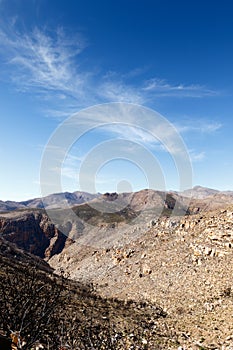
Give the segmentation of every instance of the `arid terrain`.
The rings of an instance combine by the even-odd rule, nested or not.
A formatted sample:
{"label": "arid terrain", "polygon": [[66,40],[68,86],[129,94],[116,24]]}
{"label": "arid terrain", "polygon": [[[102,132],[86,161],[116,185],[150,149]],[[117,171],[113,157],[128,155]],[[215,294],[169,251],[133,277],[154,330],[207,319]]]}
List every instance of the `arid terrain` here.
{"label": "arid terrain", "polygon": [[[58,217],[59,225],[56,227],[49,216],[49,209],[33,208],[19,208],[15,210],[4,210],[0,215],[1,245],[1,265],[3,270],[9,267],[17,272],[20,266],[35,266],[49,275],[48,280],[55,274],[58,281],[66,274],[70,278],[65,283],[76,290],[74,298],[85,303],[88,316],[82,328],[87,330],[90,325],[91,313],[95,314],[94,321],[106,330],[102,308],[107,304],[111,314],[108,318],[116,333],[125,332],[121,342],[114,343],[112,349],[169,349],[173,350],[204,349],[228,350],[233,349],[233,221],[233,192],[221,192],[196,186],[192,191],[165,193],[149,190],[126,194],[110,194],[91,196],[86,195],[87,200],[72,207],[72,216],[67,208],[51,208]],[[86,349],[110,349],[110,345],[92,347],[88,342]],[[78,218],[74,222],[73,213]],[[67,298],[66,305],[70,305]]]}

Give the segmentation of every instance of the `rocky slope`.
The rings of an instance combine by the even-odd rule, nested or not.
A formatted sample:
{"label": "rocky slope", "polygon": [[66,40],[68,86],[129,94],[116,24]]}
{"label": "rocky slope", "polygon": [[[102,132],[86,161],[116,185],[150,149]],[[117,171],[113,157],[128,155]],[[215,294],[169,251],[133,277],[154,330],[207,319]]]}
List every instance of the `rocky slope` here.
{"label": "rocky slope", "polygon": [[[147,190],[135,193],[125,194],[108,193],[92,201],[91,205],[86,203],[76,206],[70,211],[51,211],[59,218],[60,230],[52,224],[45,210],[26,210],[10,212],[0,215],[0,232],[5,238],[26,250],[47,259],[50,265],[58,274],[61,269],[69,273],[72,279],[85,284],[94,283],[95,292],[103,297],[125,300],[134,300],[140,303],[148,302],[162,307],[167,313],[166,326],[173,344],[166,345],[166,349],[178,350],[206,349],[229,350],[233,348],[233,277],[233,216],[232,195],[216,193],[201,199],[188,199],[176,193],[165,193]],[[62,229],[67,235],[61,234]],[[73,214],[77,218],[73,221]]]}
{"label": "rocky slope", "polygon": [[0,237],[0,254],[1,262],[5,264],[6,265],[11,266],[14,268],[15,266],[19,266],[22,264],[30,266],[34,266],[36,265],[38,269],[51,273],[53,272],[53,270],[48,263],[38,257],[27,252],[17,247],[17,245],[6,240],[2,237]]}
{"label": "rocky slope", "polygon": [[44,349],[59,350],[57,349],[87,350],[94,349],[98,350],[145,349],[170,349],[170,344],[174,344],[166,324],[166,313],[156,304],[129,302],[115,299],[105,299],[96,294],[91,286],[68,280],[64,276],[60,277],[52,273],[52,269],[42,260],[20,250],[11,243],[0,239],[0,350],[16,349],[16,343],[12,344],[9,334],[14,335],[13,339],[18,339],[19,329],[21,341],[25,344],[22,348],[31,350]]}
{"label": "rocky slope", "polygon": [[111,297],[116,296],[121,299],[154,302],[161,306],[168,313],[167,320],[169,329],[173,330],[174,338],[178,339],[179,346],[175,345],[171,349],[232,349],[233,345],[233,276],[233,268],[232,264],[233,252],[233,207],[184,217],[160,218],[150,224],[147,231],[133,240],[120,244],[99,248],[94,245],[83,245],[78,241],[50,260],[50,265],[55,268],[62,268],[69,272],[73,279],[84,282],[93,282],[98,293],[103,296]]}
{"label": "rocky slope", "polygon": [[160,192],[145,190],[136,193],[124,194],[106,194],[85,204],[81,204],[70,209],[47,209],[47,211],[40,209],[23,209],[15,211],[11,211],[0,214],[0,233],[8,240],[16,244],[21,248],[40,257],[48,259],[52,256],[61,252],[64,248],[78,238],[85,242],[92,242],[99,246],[104,245],[112,244],[120,241],[125,234],[127,240],[129,234],[136,237],[136,232],[141,233],[148,221],[155,217],[165,213],[169,215],[174,211],[183,214],[186,212],[186,206],[171,195]]}
{"label": "rocky slope", "polygon": [[[79,239],[80,244],[85,245],[93,245],[97,247],[110,247],[139,237],[146,231],[148,223],[156,220],[162,216],[171,216],[190,214],[225,207],[227,203],[232,203],[233,199],[230,195],[216,194],[204,199],[191,199],[181,196],[176,193],[167,193],[159,191],[149,190],[143,190],[135,193],[107,193],[91,200],[90,202],[81,204],[70,209],[23,209],[14,211],[10,211],[0,214],[0,233],[8,240],[15,243],[21,248],[40,257],[48,259],[55,254],[59,254],[65,247],[71,244],[75,240]],[[86,200],[90,197],[86,196]]]}

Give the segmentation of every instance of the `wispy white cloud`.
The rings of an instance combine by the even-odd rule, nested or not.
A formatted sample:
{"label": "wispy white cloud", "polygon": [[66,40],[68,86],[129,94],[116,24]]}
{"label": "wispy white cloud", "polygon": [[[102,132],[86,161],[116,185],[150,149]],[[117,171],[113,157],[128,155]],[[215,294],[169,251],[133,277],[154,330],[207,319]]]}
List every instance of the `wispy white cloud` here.
{"label": "wispy white cloud", "polygon": [[43,113],[44,117],[53,118],[56,120],[61,121],[69,117],[73,114],[77,112],[77,109],[78,105],[71,102],[69,102],[68,105],[56,105],[53,109],[52,105],[50,108],[45,108],[43,109]]}
{"label": "wispy white cloud", "polygon": [[[161,139],[165,139],[172,142],[175,134],[175,129],[178,133],[183,134],[191,132],[200,133],[212,133],[216,131],[222,127],[221,123],[202,122],[193,124],[178,126],[176,125],[169,128],[165,125],[162,124],[154,126],[152,124],[150,131],[147,129],[139,128],[128,125],[120,124],[114,124],[108,125],[104,128],[107,132],[112,134],[116,137],[124,139],[141,144],[148,147],[152,150],[162,151],[166,151],[166,149],[161,143]],[[173,151],[175,152],[175,147]]]}
{"label": "wispy white cloud", "polygon": [[196,84],[187,85],[181,84],[171,84],[165,80],[163,79],[154,78],[145,82],[143,89],[145,92],[153,94],[156,96],[165,97],[195,97],[199,98],[207,96],[214,96],[218,93],[217,92],[209,89],[204,86]]}
{"label": "wispy white cloud", "polygon": [[198,152],[197,152],[194,150],[189,150],[189,152],[190,158],[193,163],[195,162],[199,162],[203,161],[206,157],[206,155],[204,151]]}
{"label": "wispy white cloud", "polygon": [[120,104],[112,104],[102,108],[96,107],[94,113],[86,111],[80,112],[77,118],[68,122],[73,124],[77,122],[81,126],[82,120],[85,125],[96,125],[101,128],[102,131],[106,131],[109,136],[111,133],[113,138],[118,138],[141,144],[153,150],[167,151],[173,154],[183,154],[184,146],[177,130],[168,120],[152,110],[146,109],[132,104],[128,105]]}
{"label": "wispy white cloud", "polygon": [[[151,79],[147,81],[143,81],[136,86],[133,85],[128,82],[129,78],[133,76],[133,72],[128,75],[126,74],[119,77],[115,72],[108,72],[100,86],[99,93],[101,97],[109,101],[132,102],[130,103],[144,104],[152,101],[155,99],[168,97],[181,98],[199,98],[215,96],[219,93],[206,87],[198,84],[194,85],[194,84],[189,85],[179,84],[173,85],[165,80],[156,78]],[[138,69],[134,74],[139,74],[140,70]]]}
{"label": "wispy white cloud", "polygon": [[216,92],[200,85],[171,84],[165,80],[156,78],[151,79],[137,83],[133,82],[135,76],[138,78],[145,69],[139,67],[124,74],[119,74],[116,72],[101,72],[86,68],[81,64],[81,55],[87,45],[86,41],[80,34],[72,35],[67,35],[63,28],[59,28],[52,32],[45,28],[43,29],[36,28],[30,32],[17,31],[17,19],[13,19],[8,27],[0,28],[0,45],[1,55],[10,68],[6,73],[8,78],[8,73],[18,89],[25,91],[26,90],[37,92],[39,96],[43,94],[44,98],[54,98],[55,93],[57,100],[57,110],[66,110],[68,105],[77,110],[77,109],[99,103],[116,101],[121,102],[127,102],[139,104],[145,104],[152,101],[156,98],[167,97],[196,97],[215,96]]}
{"label": "wispy white cloud", "polygon": [[177,130],[181,133],[195,132],[198,133],[205,133],[210,134],[215,132],[222,128],[222,123],[215,121],[211,121],[203,119],[205,118],[198,120],[193,118],[193,119],[186,121],[183,122],[176,125]]}
{"label": "wispy white cloud", "polygon": [[137,88],[126,84],[122,82],[114,81],[106,81],[108,82],[103,82],[98,90],[99,92],[99,96],[103,99],[108,101],[129,102],[129,103],[142,104],[146,102],[146,97],[145,95],[141,93],[140,89]]}
{"label": "wispy white cloud", "polygon": [[7,55],[8,63],[15,68],[11,77],[16,84],[23,90],[34,88],[41,92],[48,91],[58,92],[58,96],[65,98],[66,95],[78,98],[83,92],[83,87],[87,79],[87,74],[74,67],[74,59],[81,53],[85,46],[84,40],[78,36],[69,40],[61,27],[51,34],[36,28],[29,34],[20,33],[11,28],[6,31],[0,30],[0,41],[1,47]]}
{"label": "wispy white cloud", "polygon": [[218,122],[208,122],[210,123],[203,124],[201,127],[201,131],[204,132],[208,133],[212,133],[220,129],[221,127],[222,129],[222,124]]}
{"label": "wispy white cloud", "polygon": [[[127,125],[121,124],[115,124],[117,125],[110,124],[112,125],[107,125],[104,129],[110,134],[111,134],[120,139],[123,139],[143,145],[152,149],[162,150],[160,145],[160,141],[153,135],[149,132],[141,128],[139,128]],[[128,145],[130,151],[131,147],[133,152],[134,148],[133,143]]]}

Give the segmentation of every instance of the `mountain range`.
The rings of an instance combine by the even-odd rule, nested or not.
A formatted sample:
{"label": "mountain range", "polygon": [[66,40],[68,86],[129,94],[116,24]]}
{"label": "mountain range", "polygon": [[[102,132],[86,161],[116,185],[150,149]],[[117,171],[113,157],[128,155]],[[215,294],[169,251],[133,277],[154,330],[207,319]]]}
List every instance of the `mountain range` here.
{"label": "mountain range", "polygon": [[84,203],[90,201],[95,198],[99,197],[99,194],[93,194],[77,191],[72,193],[68,192],[58,193],[49,195],[43,198],[39,198],[29,199],[25,201],[18,201],[20,202],[12,201],[0,201],[0,211],[6,211],[19,209],[32,208],[36,208],[40,209],[45,208],[51,208],[49,209],[55,208],[62,207],[67,204],[72,206]]}
{"label": "mountain range", "polygon": [[[30,199],[23,201],[4,201],[0,200],[0,212],[9,211],[18,209],[35,208],[40,209],[45,208],[47,209],[62,208],[65,206],[74,206],[92,201],[93,200],[102,197],[112,199],[107,193],[103,195],[99,193],[93,194],[81,191],[76,191],[74,192],[66,192],[51,194],[47,196],[42,198],[38,198]],[[202,199],[207,198],[214,195],[219,196],[225,196],[233,197],[233,191],[221,191],[205,187],[200,186],[196,186],[191,189],[188,189],[180,192],[170,191],[166,193],[171,193],[179,195],[177,196],[185,197],[193,199]],[[127,193],[120,196],[128,197],[132,197],[134,193]],[[153,192],[159,192],[158,190]]]}

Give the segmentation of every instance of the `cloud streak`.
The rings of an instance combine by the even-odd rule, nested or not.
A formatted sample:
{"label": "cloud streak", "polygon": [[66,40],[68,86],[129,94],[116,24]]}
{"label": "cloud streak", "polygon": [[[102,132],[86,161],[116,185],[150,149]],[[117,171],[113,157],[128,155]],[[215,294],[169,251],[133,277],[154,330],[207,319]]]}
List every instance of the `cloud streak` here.
{"label": "cloud streak", "polygon": [[85,46],[84,41],[80,38],[67,39],[64,31],[60,28],[55,31],[52,36],[44,31],[40,31],[37,27],[29,34],[23,34],[9,29],[8,32],[0,31],[0,39],[1,47],[7,56],[7,61],[9,65],[14,66],[14,73],[10,76],[16,84],[23,90],[34,88],[38,91],[43,92],[47,91],[60,92],[66,95],[70,95],[73,97],[78,97],[82,91],[87,78],[87,74],[82,72],[78,72],[78,69],[74,69],[74,59],[81,53]]}
{"label": "cloud streak", "polygon": [[81,35],[77,34],[75,36],[67,35],[62,27],[52,32],[45,29],[34,28],[30,34],[16,30],[16,24],[17,20],[14,20],[9,28],[0,29],[0,42],[1,56],[10,68],[14,67],[10,75],[15,85],[22,91],[26,91],[34,89],[38,94],[51,95],[55,94],[58,99],[58,109],[69,100],[69,105],[77,109],[99,103],[116,101],[119,102],[127,102],[139,104],[146,104],[154,100],[154,98],[171,97],[189,98],[211,96],[215,96],[216,92],[199,85],[172,84],[163,79],[153,78],[135,85],[131,80],[135,74],[140,74],[141,69],[139,68],[132,73],[119,76],[116,72],[106,73],[95,72],[91,69],[83,68],[80,57],[87,45],[86,41]]}
{"label": "cloud streak", "polygon": [[193,84],[189,85],[179,84],[173,85],[169,83],[166,80],[162,79],[154,78],[145,82],[145,84],[142,90],[148,93],[153,94],[156,96],[165,97],[188,97],[199,98],[207,96],[216,96],[217,92],[213,90],[208,89],[204,86],[196,84],[196,85]]}
{"label": "cloud streak", "polygon": [[141,93],[140,89],[138,89],[135,87],[126,84],[122,82],[114,81],[106,81],[108,82],[104,82],[100,85],[99,94],[100,99],[111,101],[125,102],[126,103],[144,104],[146,102],[147,98],[145,94]]}
{"label": "cloud streak", "polygon": [[177,130],[181,133],[187,133],[192,132],[206,134],[210,134],[214,133],[220,129],[222,128],[222,124],[218,122],[214,121],[210,121],[203,119],[199,120],[195,120],[191,119],[193,120],[186,122],[184,120],[183,125],[179,124],[176,125]]}

